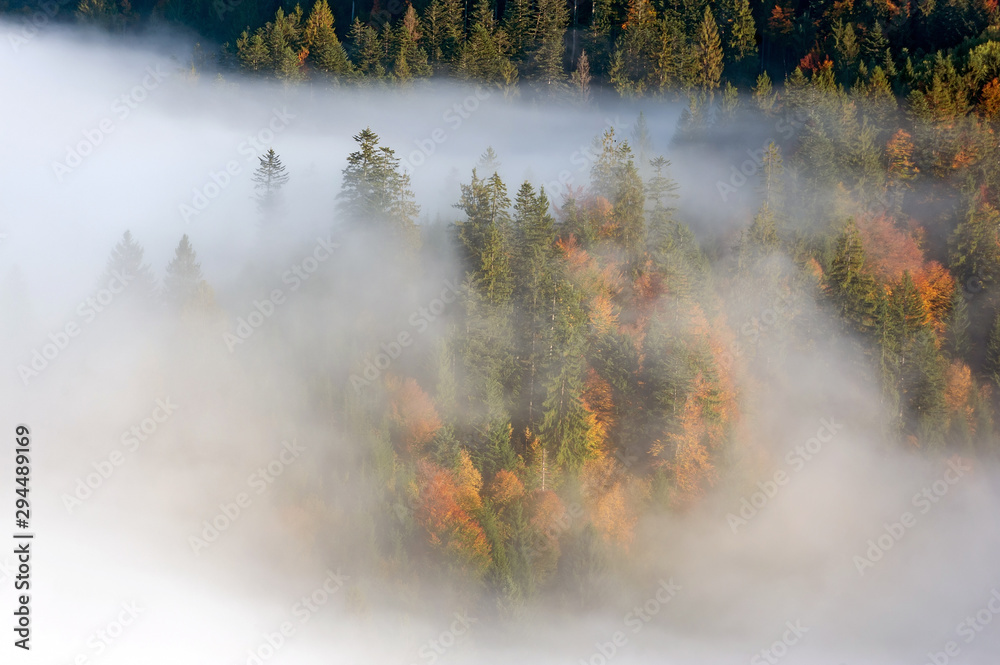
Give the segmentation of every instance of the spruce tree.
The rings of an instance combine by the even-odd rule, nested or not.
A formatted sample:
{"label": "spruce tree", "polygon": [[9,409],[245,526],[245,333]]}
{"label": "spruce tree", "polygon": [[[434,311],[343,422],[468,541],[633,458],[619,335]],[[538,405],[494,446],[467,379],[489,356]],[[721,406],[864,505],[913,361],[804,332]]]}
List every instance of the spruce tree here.
{"label": "spruce tree", "polygon": [[510,262],[512,237],[511,220],[509,211],[510,203],[506,187],[497,173],[493,173],[489,178],[481,179],[473,168],[471,183],[461,185],[462,197],[456,206],[464,211],[467,219],[458,224],[459,237],[466,249],[468,266],[475,286],[486,302],[495,305],[507,302],[513,290]]}
{"label": "spruce tree", "polygon": [[379,145],[379,137],[368,127],[352,138],[358,143],[358,150],[348,156],[348,165],[343,172],[342,188],[338,196],[340,210],[358,222],[386,225],[408,244],[414,245],[417,241],[419,232],[415,222],[420,208],[413,201],[413,193],[410,189],[410,177],[399,167],[399,160],[392,149]]}
{"label": "spruce tree", "polygon": [[107,262],[105,271],[101,280],[104,285],[117,273],[129,281],[125,292],[123,296],[125,300],[142,304],[150,304],[155,301],[158,291],[156,280],[148,264],[144,263],[144,248],[134,240],[130,232],[126,229],[121,240],[115,245]]}
{"label": "spruce tree", "polygon": [[703,91],[710,93],[719,88],[723,69],[724,57],[717,25],[711,11],[710,4],[706,4],[703,19],[698,35],[699,59],[700,66],[699,71],[699,84]]}
{"label": "spruce tree", "polygon": [[852,219],[837,239],[834,256],[829,270],[830,294],[836,307],[844,320],[861,332],[870,332],[875,330],[881,299],[878,285],[868,272],[865,263],[865,254],[859,231]]}
{"label": "spruce tree", "polygon": [[379,34],[370,26],[362,23],[357,17],[353,23],[349,35],[354,51],[354,60],[357,71],[362,75],[371,79],[379,79],[385,76],[386,71],[383,62],[383,47]]}
{"label": "spruce tree", "polygon": [[756,27],[749,0],[735,0],[735,14],[728,44],[731,51],[737,63],[743,63],[757,55],[756,34]]}
{"label": "spruce tree", "polygon": [[1000,212],[988,203],[973,202],[965,220],[956,227],[952,240],[951,266],[962,283],[967,284],[974,280],[986,284],[993,284],[1000,276]]}
{"label": "spruce tree", "polygon": [[550,92],[558,92],[563,89],[566,77],[563,65],[563,58],[565,51],[564,38],[569,19],[568,7],[565,0],[537,0],[537,10],[532,36],[535,47],[532,57],[534,64],[534,78]]}
{"label": "spruce tree", "polygon": [[255,193],[255,200],[258,210],[266,217],[271,217],[279,213],[283,202],[281,191],[284,186],[289,180],[289,176],[279,157],[271,147],[264,155],[258,157],[259,165],[252,177]]}
{"label": "spruce tree", "polygon": [[186,233],[180,241],[175,251],[175,256],[167,265],[163,282],[163,294],[166,301],[178,309],[184,309],[196,301],[204,281],[196,254]]}
{"label": "spruce tree", "polygon": [[413,7],[409,5],[403,19],[397,27],[394,36],[394,74],[398,80],[405,81],[413,77],[421,78],[429,76],[431,72],[427,54],[418,44],[423,36],[420,22]]}
{"label": "spruce tree", "polygon": [[337,37],[334,27],[334,18],[326,0],[317,0],[314,5],[307,19],[303,32],[304,44],[308,50],[310,62],[320,71],[328,75],[337,76],[346,76],[351,73],[352,67],[345,50]]}

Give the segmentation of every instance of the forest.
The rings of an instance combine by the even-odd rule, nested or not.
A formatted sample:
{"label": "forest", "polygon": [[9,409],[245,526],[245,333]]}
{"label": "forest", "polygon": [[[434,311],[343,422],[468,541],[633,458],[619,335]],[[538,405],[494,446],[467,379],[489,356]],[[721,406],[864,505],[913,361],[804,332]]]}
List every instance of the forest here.
{"label": "forest", "polygon": [[[914,92],[903,109],[889,90],[864,84],[844,89],[831,67],[795,72],[779,92],[762,85],[734,104],[685,110],[675,136],[676,150],[698,145],[747,122],[770,124],[783,117],[803,118],[791,141],[767,144],[749,178],[759,205],[736,238],[699,240],[676,211],[677,188],[668,159],[648,154],[645,119],[640,114],[627,138],[609,130],[597,138],[589,185],[553,194],[530,182],[506,183],[497,171],[501,157],[489,148],[471,168],[449,223],[423,223],[400,158],[368,127],[356,133],[337,198],[335,234],[280,282],[328,304],[293,323],[262,326],[286,295],[260,300],[235,320],[217,304],[187,235],[181,239],[160,286],[129,232],[114,249],[105,272],[137,276],[127,295],[131,307],[167,307],[185,331],[223,357],[268,338],[274,344],[303,326],[310,331],[304,349],[350,349],[348,357],[326,365],[298,358],[306,403],[349,430],[372,503],[341,525],[325,513],[313,527],[321,531],[362,530],[374,559],[400,577],[460,580],[509,612],[546,590],[576,588],[629,549],[643,514],[686,511],[720,483],[740,488],[759,468],[740,416],[759,391],[834,333],[839,352],[852,359],[858,380],[879,394],[882,446],[989,461],[998,455],[994,425],[1000,375],[1000,319],[995,287],[1000,274],[1000,216],[994,206],[998,165],[993,117],[970,93],[960,100],[939,89],[972,79],[940,64],[927,93]],[[283,223],[284,185],[294,174],[273,150],[261,156],[253,178],[261,227]],[[377,283],[378,300],[400,298],[415,275],[437,274],[440,265],[454,266],[411,312],[403,304],[380,314],[341,299],[356,281]],[[358,321],[352,329],[324,335],[330,316]],[[366,255],[376,245],[382,258],[374,265],[343,258]]]}
{"label": "forest", "polygon": [[[638,562],[648,562],[650,530],[707,513],[736,535],[749,519],[729,497],[750,496],[783,460],[795,470],[820,449],[779,457],[760,413],[795,408],[795,390],[823,396],[831,410],[807,435],[836,448],[840,427],[862,429],[868,452],[882,460],[913,459],[990,469],[1000,454],[996,425],[1000,394],[1000,15],[997,0],[753,0],[592,0],[505,0],[296,4],[231,0],[82,0],[77,6],[0,0],[15,52],[35,16],[115,35],[140,35],[162,22],[191,32],[198,44],[180,70],[206,86],[268,86],[269,94],[313,89],[336,95],[433,93],[441,79],[534,108],[640,109],[627,124],[593,136],[585,182],[559,188],[504,169],[505,154],[476,142],[445,214],[424,211],[399,145],[389,145],[376,125],[352,128],[350,152],[315,156],[341,173],[321,214],[328,233],[301,246],[292,263],[247,261],[240,278],[244,291],[212,284],[192,231],[181,236],[160,280],[149,263],[144,239],[127,231],[112,249],[99,284],[127,274],[132,281],[106,318],[108,354],[124,336],[117,317],[157,338],[141,371],[207,400],[211,387],[259,406],[252,422],[308,421],[326,447],[314,467],[276,493],[275,502],[298,547],[326,561],[348,561],[369,586],[350,584],[344,602],[359,616],[382,598],[396,610],[420,613],[430,593],[445,607],[469,607],[482,617],[519,618],[531,607],[600,608]],[[287,159],[278,140],[254,161],[254,223],[264,246],[298,225],[289,186],[307,175],[307,165]],[[705,221],[676,177],[709,154],[730,166],[695,194],[728,204],[735,232]],[[669,142],[654,141],[646,109],[679,108]],[[8,321],[27,316],[22,297],[7,285],[0,301]],[[29,352],[20,354],[16,374],[26,388],[42,380]],[[869,401],[875,417],[836,409],[854,398]],[[204,371],[205,385],[184,377],[180,367]]]}

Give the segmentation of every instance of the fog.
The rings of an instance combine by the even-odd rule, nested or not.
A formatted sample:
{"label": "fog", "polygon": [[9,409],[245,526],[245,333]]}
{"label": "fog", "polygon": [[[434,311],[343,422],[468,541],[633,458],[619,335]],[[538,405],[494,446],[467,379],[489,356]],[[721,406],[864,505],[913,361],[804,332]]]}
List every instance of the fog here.
{"label": "fog", "polygon": [[[373,321],[374,345],[410,328],[407,319],[462,275],[443,228],[462,214],[453,207],[481,154],[492,146],[511,193],[525,178],[554,196],[588,183],[593,139],[610,127],[629,139],[640,110],[649,124],[653,154],[667,156],[680,187],[679,215],[709,247],[730,247],[756,207],[750,186],[723,200],[717,182],[777,132],[769,125],[681,150],[672,140],[683,105],[598,99],[592,106],[546,103],[482,88],[437,84],[406,89],[287,87],[191,68],[192,43],[167,32],[124,43],[50,26],[17,48],[1,47],[0,236],[2,430],[8,444],[0,480],[6,515],[12,511],[14,426],[27,423],[32,434],[32,650],[3,645],[4,662],[133,664],[342,663],[683,663],[926,664],[995,662],[1000,633],[991,623],[1000,609],[1000,505],[996,469],[967,457],[938,457],[883,444],[879,391],[849,340],[837,339],[825,310],[806,293],[794,294],[800,316],[828,334],[763,369],[738,374],[741,412],[732,465],[705,499],[689,511],[641,515],[633,542],[575,607],[555,594],[542,596],[507,616],[495,616],[473,592],[425,583],[404,590],[357,544],[380,537],[359,517],[377,498],[363,481],[370,453],[318,395],[351,393],[317,379],[360,371],[364,350],[337,344]],[[367,126],[402,158],[419,206],[427,261],[415,268],[374,238],[351,234],[337,218],[336,198],[354,135]],[[159,279],[182,235],[189,235],[220,314],[190,335],[158,311],[109,307],[91,318],[78,308],[100,290],[109,251],[129,229]],[[290,172],[283,222],[268,231],[258,225],[251,179],[258,155],[273,146]],[[249,338],[229,349],[224,337],[276,288],[287,297]],[[445,317],[430,324],[392,371],[427,367],[429,351],[445,332]],[[250,498],[217,539],[195,552],[190,540],[243,493]],[[779,315],[752,343],[765,356],[802,331]],[[70,322],[81,330],[27,379],[21,369]],[[117,454],[119,460],[84,500],[66,502],[83,480]],[[312,255],[319,263],[306,286],[292,290],[282,276]],[[0,571],[9,622],[15,559],[5,545]],[[735,331],[745,310],[758,315],[772,307],[763,295],[729,314]]]}

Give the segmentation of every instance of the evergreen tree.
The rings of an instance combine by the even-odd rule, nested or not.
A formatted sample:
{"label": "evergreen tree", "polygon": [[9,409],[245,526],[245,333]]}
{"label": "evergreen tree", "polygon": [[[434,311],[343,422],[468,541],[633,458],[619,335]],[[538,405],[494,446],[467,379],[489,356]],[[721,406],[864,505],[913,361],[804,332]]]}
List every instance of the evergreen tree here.
{"label": "evergreen tree", "polygon": [[386,72],[383,62],[384,55],[382,41],[376,30],[370,26],[362,23],[357,17],[351,27],[349,36],[355,53],[354,58],[355,65],[359,73],[367,78],[378,79],[384,77]]}
{"label": "evergreen tree", "polygon": [[634,162],[631,148],[626,141],[617,141],[612,127],[601,138],[601,149],[591,169],[591,182],[594,193],[605,198],[611,203],[614,226],[613,237],[625,251],[627,261],[632,268],[636,268],[645,240],[644,204],[645,200],[644,185]]}
{"label": "evergreen tree", "polygon": [[255,201],[259,211],[266,217],[271,217],[279,212],[283,203],[281,191],[289,178],[283,163],[271,147],[264,155],[258,157],[259,165],[252,177],[255,193]]}
{"label": "evergreen tree", "polygon": [[397,79],[401,81],[406,81],[413,77],[421,78],[429,76],[431,72],[427,54],[418,44],[422,36],[420,22],[412,5],[408,5],[406,13],[395,31],[394,44],[395,54],[393,72]]}
{"label": "evergreen tree", "polygon": [[879,286],[867,271],[865,264],[865,254],[860,235],[852,219],[837,239],[834,256],[828,274],[831,297],[843,319],[860,331],[869,332],[875,329],[880,303]]}
{"label": "evergreen tree", "polygon": [[123,299],[145,305],[154,302],[158,294],[157,282],[148,264],[144,263],[144,248],[134,240],[130,232],[126,229],[122,238],[114,247],[108,260],[101,282],[106,285],[116,272],[129,281]]}
{"label": "evergreen tree", "polygon": [[514,205],[511,269],[513,278],[515,309],[515,329],[519,331],[519,366],[522,378],[521,394],[523,426],[535,430],[543,396],[541,392],[543,363],[551,348],[552,341],[550,329],[556,295],[555,289],[557,264],[555,256],[555,223],[549,211],[549,202],[543,190],[536,194],[530,183],[524,182],[518,192]]}
{"label": "evergreen tree", "polygon": [[655,10],[649,0],[628,0],[628,17],[621,32],[615,42],[615,48],[609,73],[609,77],[618,92],[625,96],[640,96],[649,88],[659,89],[663,87],[659,77],[658,66],[660,62],[662,42],[660,35],[660,28]]}
{"label": "evergreen tree", "polygon": [[484,26],[477,23],[473,28],[470,36],[463,49],[457,70],[460,77],[494,84],[501,88],[512,89],[518,79],[518,70],[503,50],[503,46],[496,37]]}
{"label": "evergreen tree", "polygon": [[757,106],[761,111],[768,112],[774,107],[776,100],[776,95],[773,91],[773,87],[770,79],[766,71],[760,74],[756,80],[756,83],[753,89],[753,99]]}
{"label": "evergreen tree", "polygon": [[505,5],[502,27],[510,42],[512,57],[520,59],[525,56],[532,43],[531,35],[533,19],[533,9],[531,0],[508,0]]}
{"label": "evergreen tree", "polygon": [[710,93],[719,88],[722,73],[724,57],[717,26],[709,4],[706,4],[702,23],[699,32],[698,38],[700,66],[698,83],[703,90]]}
{"label": "evergreen tree", "polygon": [[457,207],[465,212],[467,219],[458,224],[459,237],[466,249],[469,268],[476,286],[487,302],[496,305],[507,302],[513,290],[510,262],[512,234],[509,210],[510,202],[505,185],[496,173],[486,179],[479,178],[477,171],[473,169],[471,183],[461,186],[462,195]]}
{"label": "evergreen tree", "polygon": [[737,59],[742,60],[753,57],[757,54],[756,33],[756,26],[750,5],[749,0],[735,0],[735,13],[729,44]]}
{"label": "evergreen tree", "polygon": [[563,89],[566,77],[563,62],[565,49],[564,38],[569,19],[569,11],[565,0],[537,0],[537,11],[535,15],[535,24],[531,33],[532,40],[536,46],[532,55],[535,70],[534,78],[551,92],[557,92]]}
{"label": "evergreen tree", "polygon": [[256,73],[267,71],[271,59],[262,32],[258,31],[251,35],[245,30],[236,42],[238,61],[243,69]]}
{"label": "evergreen tree", "polygon": [[336,76],[346,76],[350,74],[353,68],[344,49],[337,36],[334,27],[334,18],[326,0],[316,0],[306,22],[303,32],[303,40],[308,52],[310,62],[320,71],[326,74]]}
{"label": "evergreen tree", "polygon": [[180,310],[184,310],[197,301],[202,290],[204,281],[196,254],[186,233],[180,241],[175,251],[174,257],[167,265],[163,282],[163,294],[168,303]]}
{"label": "evergreen tree", "polygon": [[1000,212],[988,203],[973,204],[965,220],[956,227],[952,240],[951,266],[962,283],[968,283],[972,280],[977,280],[985,284],[993,284],[1000,275]]}
{"label": "evergreen tree", "polygon": [[386,225],[408,244],[415,244],[420,233],[415,223],[419,209],[413,200],[409,176],[399,168],[399,160],[392,149],[379,145],[379,137],[368,127],[352,138],[358,143],[358,150],[348,156],[348,166],[344,169],[342,188],[338,196],[340,210],[356,221]]}

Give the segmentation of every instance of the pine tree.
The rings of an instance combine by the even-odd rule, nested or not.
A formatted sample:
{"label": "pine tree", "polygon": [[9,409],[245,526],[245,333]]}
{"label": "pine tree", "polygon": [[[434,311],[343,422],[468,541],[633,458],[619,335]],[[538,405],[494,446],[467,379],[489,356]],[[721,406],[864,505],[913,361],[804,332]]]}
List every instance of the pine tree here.
{"label": "pine tree", "polygon": [[130,232],[126,229],[121,240],[115,245],[107,262],[104,275],[101,281],[105,284],[117,273],[128,280],[127,289],[123,296],[125,300],[145,305],[153,303],[158,295],[158,289],[156,280],[148,264],[144,263],[144,248],[134,240]]}
{"label": "pine tree", "polygon": [[415,245],[419,234],[416,222],[419,209],[413,200],[409,176],[399,168],[399,160],[392,149],[379,145],[379,137],[367,127],[354,137],[359,149],[348,156],[348,165],[343,172],[342,188],[339,196],[339,209],[355,221],[385,225],[393,230],[405,243]]}
{"label": "pine tree", "polygon": [[401,81],[406,81],[413,77],[423,78],[431,75],[431,69],[426,52],[418,45],[422,35],[420,23],[415,10],[412,5],[408,5],[407,11],[394,34],[394,50],[395,54],[393,72],[397,79]]}
{"label": "pine tree", "polygon": [[974,203],[970,207],[966,219],[956,227],[952,240],[951,266],[962,283],[968,283],[972,280],[991,285],[1000,275],[1000,212],[988,203]]}
{"label": "pine tree", "polygon": [[281,191],[289,179],[286,169],[272,147],[262,156],[258,157],[259,165],[252,177],[255,193],[255,200],[258,210],[266,217],[271,217],[279,212],[283,203]]}
{"label": "pine tree", "polygon": [[695,266],[690,262],[701,263],[689,252],[698,245],[689,241],[694,239],[687,237],[690,232],[681,226],[674,217],[676,209],[673,204],[677,197],[678,184],[669,176],[670,162],[660,155],[649,162],[654,172],[646,184],[647,210],[647,227],[646,250],[650,257],[654,268],[665,276],[670,291],[681,296],[690,295],[697,280]]}
{"label": "pine tree", "polygon": [[724,57],[717,26],[709,4],[706,4],[698,38],[700,67],[699,72],[699,84],[703,91],[710,93],[719,88],[722,73]]}
{"label": "pine tree", "polygon": [[937,348],[935,336],[928,328],[918,332],[915,342],[914,369],[911,386],[909,392],[911,396],[910,406],[915,415],[917,432],[924,443],[932,447],[942,446],[947,425],[947,406],[945,400],[945,364]]}
{"label": "pine tree", "polygon": [[750,6],[749,0],[735,0],[735,13],[731,30],[729,35],[728,46],[734,60],[734,64],[737,70],[749,73],[753,67],[753,60],[757,54],[756,33],[756,26]]}
{"label": "pine tree", "polygon": [[773,91],[772,83],[766,71],[760,74],[753,89],[753,98],[756,105],[761,111],[768,112],[772,110],[776,101],[776,95]]}
{"label": "pine tree", "polygon": [[238,61],[243,69],[257,73],[267,70],[271,59],[262,32],[258,30],[251,36],[245,30],[237,40],[236,44]]}
{"label": "pine tree", "polygon": [[537,9],[534,28],[531,32],[532,40],[536,45],[532,57],[535,69],[534,78],[551,92],[557,92],[562,90],[566,78],[563,63],[563,58],[565,51],[564,38],[569,19],[568,7],[565,0],[537,0]]}
{"label": "pine tree", "polygon": [[379,79],[385,76],[385,68],[383,64],[383,48],[382,41],[378,33],[371,26],[364,24],[357,17],[353,23],[349,35],[355,54],[354,59],[357,70],[363,76],[374,79]]}
{"label": "pine tree", "polygon": [[471,183],[461,185],[462,195],[460,201],[456,206],[465,212],[467,219],[458,224],[459,237],[467,250],[467,261],[477,289],[489,303],[496,305],[507,302],[513,290],[510,261],[512,237],[511,222],[509,211],[510,203],[506,187],[497,173],[493,173],[487,180],[479,178],[477,171],[473,169]]}
{"label": "pine tree", "polygon": [[320,71],[331,76],[346,76],[350,74],[353,68],[342,45],[337,37],[334,27],[334,18],[326,0],[316,0],[306,22],[303,32],[303,40],[308,52],[310,62]]}
{"label": "pine tree", "polygon": [[505,53],[496,36],[490,33],[486,27],[477,23],[473,28],[469,38],[465,44],[457,68],[458,75],[462,78],[496,84],[497,86],[512,89],[517,80],[518,70]]}
{"label": "pine tree", "polygon": [[839,21],[833,28],[835,43],[835,51],[837,59],[837,67],[841,81],[848,85],[853,83],[856,73],[857,61],[860,49],[853,26],[850,22],[845,23]]}
{"label": "pine tree", "polygon": [[522,379],[520,393],[521,405],[519,430],[525,428],[536,429],[542,400],[542,366],[551,349],[551,323],[556,296],[555,288],[558,266],[555,255],[555,223],[549,211],[550,203],[543,190],[536,194],[530,183],[524,182],[519,190],[515,200],[512,227],[511,273],[513,278],[515,311],[513,324],[518,331],[519,368]]}
{"label": "pine tree", "polygon": [[868,29],[863,38],[860,49],[861,54],[867,63],[876,63],[886,52],[889,47],[889,43],[883,32],[882,24],[876,20],[873,25]]}
{"label": "pine tree", "polygon": [[477,168],[482,169],[483,172],[491,174],[496,173],[501,164],[498,156],[492,146],[488,146],[485,152],[480,157]]}
{"label": "pine tree", "polygon": [[502,27],[510,42],[511,48],[511,55],[515,58],[523,58],[532,44],[531,36],[533,13],[532,0],[508,0],[505,5]]}
{"label": "pine tree", "polygon": [[880,303],[879,286],[867,271],[865,264],[865,254],[859,231],[852,219],[837,240],[834,255],[829,273],[830,294],[841,316],[850,324],[860,331],[869,332],[875,330]]}
{"label": "pine tree", "polygon": [[605,198],[611,203],[614,226],[613,236],[626,253],[626,259],[630,266],[635,269],[645,243],[645,229],[644,210],[645,196],[643,182],[635,165],[631,148],[626,141],[617,141],[612,127],[601,138],[601,150],[591,168],[591,182],[594,193]]}
{"label": "pine tree", "polygon": [[163,295],[167,301],[179,310],[183,310],[196,302],[203,287],[204,280],[202,276],[200,265],[186,233],[180,241],[175,251],[175,255],[166,268],[163,284]]}
{"label": "pine tree", "polygon": [[465,16],[463,8],[463,3],[459,0],[432,0],[424,15],[423,20],[426,30],[426,37],[430,61],[437,64],[456,63],[461,57],[465,31]]}
{"label": "pine tree", "polygon": [[656,12],[649,0],[629,0],[626,21],[615,43],[615,50],[609,75],[619,94],[640,96],[650,87],[660,88],[657,72],[662,44]]}

